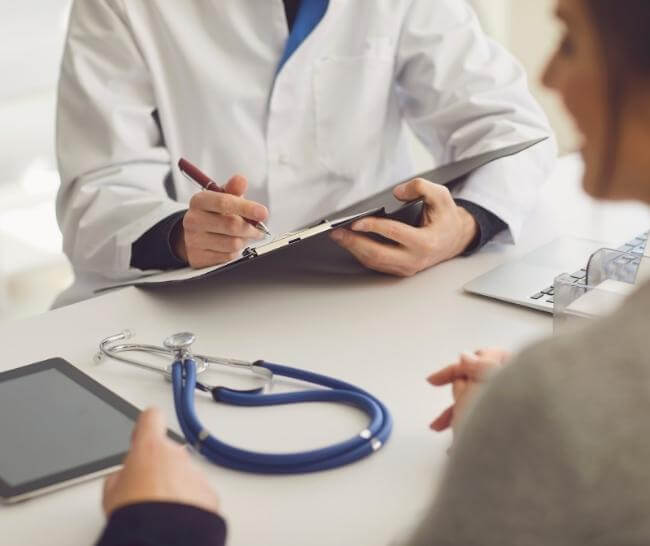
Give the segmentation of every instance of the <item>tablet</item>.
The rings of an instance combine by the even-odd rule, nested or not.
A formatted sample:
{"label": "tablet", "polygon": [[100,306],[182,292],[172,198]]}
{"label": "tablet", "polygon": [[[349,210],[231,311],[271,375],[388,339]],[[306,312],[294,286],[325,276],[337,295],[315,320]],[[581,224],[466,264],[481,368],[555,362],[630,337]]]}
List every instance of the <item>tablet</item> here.
{"label": "tablet", "polygon": [[140,412],[137,408],[107,389],[61,358],[55,358],[0,373],[0,502],[12,503],[112,472],[119,467],[129,448],[131,432]]}

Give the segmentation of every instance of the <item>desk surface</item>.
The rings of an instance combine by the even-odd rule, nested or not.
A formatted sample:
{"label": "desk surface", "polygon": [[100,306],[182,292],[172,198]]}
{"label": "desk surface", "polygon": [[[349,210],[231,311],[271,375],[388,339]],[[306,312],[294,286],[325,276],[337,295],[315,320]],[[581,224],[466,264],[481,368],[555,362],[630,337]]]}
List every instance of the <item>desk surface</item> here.
{"label": "desk surface", "polygon": [[[156,405],[164,409],[172,426],[177,429],[169,385],[159,377],[116,362],[92,363],[99,339],[130,327],[141,341],[159,344],[168,333],[187,329],[197,333],[196,351],[250,359],[261,358],[318,371],[357,384],[383,399],[394,415],[395,427],[390,441],[376,455],[348,467],[313,475],[270,477],[243,474],[200,462],[221,498],[222,510],[230,524],[230,545],[331,544],[378,545],[396,543],[410,533],[430,502],[445,461],[450,435],[429,432],[428,422],[451,401],[448,389],[433,390],[424,378],[440,365],[453,361],[460,351],[494,344],[513,349],[552,330],[551,316],[466,294],[460,288],[470,279],[563,233],[619,243],[648,228],[648,208],[629,204],[597,204],[582,194],[579,185],[581,166],[576,157],[566,157],[544,189],[537,210],[531,218],[523,240],[515,247],[491,244],[476,256],[451,261],[409,279],[396,279],[371,273],[331,276],[314,274],[262,275],[242,271],[195,285],[154,292],[129,288],[27,320],[1,323],[3,354],[0,369],[7,369],[57,355],[65,358],[139,407]],[[204,422],[221,438],[248,448],[284,450],[314,447],[345,438],[363,428],[365,418],[352,409],[316,404],[287,408],[231,409],[203,400],[197,405]],[[15,506],[0,506],[0,545],[92,544],[104,522],[100,507],[101,482],[97,480]],[[214,383],[245,385],[248,379],[223,374]]]}

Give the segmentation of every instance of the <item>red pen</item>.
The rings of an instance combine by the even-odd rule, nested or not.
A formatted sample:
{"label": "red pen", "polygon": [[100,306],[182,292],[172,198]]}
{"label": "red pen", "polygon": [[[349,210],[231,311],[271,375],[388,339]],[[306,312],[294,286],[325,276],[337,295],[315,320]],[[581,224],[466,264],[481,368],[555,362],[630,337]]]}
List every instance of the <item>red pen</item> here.
{"label": "red pen", "polygon": [[[185,176],[197,183],[204,189],[220,193],[226,193],[225,189],[218,185],[215,181],[210,178],[197,167],[182,157],[178,162],[178,167]],[[272,235],[263,222],[244,218],[246,221],[254,227],[268,235]]]}

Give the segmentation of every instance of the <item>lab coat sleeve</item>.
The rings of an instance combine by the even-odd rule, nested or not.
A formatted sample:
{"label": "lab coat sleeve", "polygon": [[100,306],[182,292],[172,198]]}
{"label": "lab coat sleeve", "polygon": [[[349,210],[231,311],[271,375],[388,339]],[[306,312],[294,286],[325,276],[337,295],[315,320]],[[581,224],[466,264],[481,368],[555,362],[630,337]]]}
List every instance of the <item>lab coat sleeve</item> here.
{"label": "lab coat sleeve", "polygon": [[[507,51],[484,34],[473,11],[464,0],[413,0],[406,15],[399,42],[396,75],[398,90],[404,117],[417,136],[432,153],[438,165],[471,156],[493,149],[545,136],[553,136],[546,117],[528,90],[525,71]],[[540,187],[554,167],[557,154],[555,140],[551,139],[515,156],[496,161],[478,170],[454,190],[454,197],[476,203],[499,217],[509,227],[498,237],[513,242],[520,233],[525,219],[533,207]]]}
{"label": "lab coat sleeve", "polygon": [[168,198],[163,185],[164,178],[170,169],[170,157],[162,142],[160,131],[152,116],[156,103],[146,62],[129,27],[125,12],[117,0],[76,0],[73,4],[59,82],[57,113],[57,152],[61,182],[57,200],[57,218],[63,235],[64,249],[76,271],[98,274],[108,279],[120,280],[138,277],[143,272],[130,266],[131,244],[159,221],[184,207]]}

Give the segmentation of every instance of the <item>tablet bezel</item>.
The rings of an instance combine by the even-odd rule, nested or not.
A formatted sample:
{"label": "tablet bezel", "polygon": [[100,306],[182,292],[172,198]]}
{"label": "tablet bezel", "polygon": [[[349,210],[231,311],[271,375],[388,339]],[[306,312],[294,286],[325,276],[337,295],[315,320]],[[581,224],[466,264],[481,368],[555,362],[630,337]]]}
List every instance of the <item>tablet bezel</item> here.
{"label": "tablet bezel", "polygon": [[[119,468],[127,452],[120,453],[32,480],[12,486],[0,476],[0,503],[13,503],[103,475]],[[140,413],[140,410],[99,383],[62,358],[56,357],[0,373],[0,383],[31,375],[49,370],[55,370],[61,373],[78,385],[133,421],[134,426]],[[179,438],[174,435],[174,439]]]}

